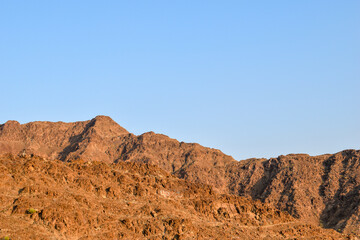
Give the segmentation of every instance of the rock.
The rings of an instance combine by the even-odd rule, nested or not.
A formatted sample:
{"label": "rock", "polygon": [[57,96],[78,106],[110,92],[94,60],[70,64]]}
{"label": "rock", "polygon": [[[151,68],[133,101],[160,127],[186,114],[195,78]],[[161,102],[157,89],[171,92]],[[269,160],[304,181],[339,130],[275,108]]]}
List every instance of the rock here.
{"label": "rock", "polygon": [[[0,236],[8,236],[12,239],[200,239],[291,239],[299,238],[334,239],[346,239],[350,237],[331,230],[325,230],[315,225],[301,222],[293,218],[287,213],[279,211],[269,205],[243,197],[218,194],[211,190],[210,186],[198,184],[179,179],[156,166],[142,163],[121,162],[114,164],[94,161],[90,164],[81,160],[69,162],[47,161],[36,156],[10,158],[9,155],[0,157],[0,168],[3,174],[13,177],[0,180]],[[33,166],[33,171],[28,171],[28,166]]]}
{"label": "rock", "polygon": [[[69,162],[80,159],[85,160],[90,168],[90,161],[101,161],[107,163],[118,163],[125,162],[146,163],[156,165],[177,177],[199,184],[211,185],[214,192],[244,196],[267,203],[282,211],[286,211],[298,219],[346,233],[360,234],[360,152],[355,150],[347,150],[334,154],[329,154],[313,157],[306,154],[291,154],[270,159],[251,159],[238,161],[216,149],[207,148],[195,143],[184,143],[160,134],[150,132],[137,136],[130,133],[119,125],[109,117],[103,116],[98,116],[91,120],[71,123],[55,122],[34,122],[23,124],[11,120],[0,126],[0,154],[11,154],[15,156],[19,154],[24,158],[34,155],[38,158],[50,160],[58,159],[65,162]],[[115,189],[98,188],[98,195],[108,198],[119,198],[119,192]],[[139,197],[148,197],[148,192],[142,188],[134,186],[123,190]],[[89,178],[77,178],[78,183],[87,191],[94,191]],[[152,184],[160,182],[165,185],[163,178],[146,178]],[[126,175],[116,177],[119,183],[127,181]],[[60,177],[62,173],[57,173],[61,182],[66,183],[67,178]],[[27,173],[35,170],[34,166],[28,166]],[[164,190],[161,195],[171,194]]]}

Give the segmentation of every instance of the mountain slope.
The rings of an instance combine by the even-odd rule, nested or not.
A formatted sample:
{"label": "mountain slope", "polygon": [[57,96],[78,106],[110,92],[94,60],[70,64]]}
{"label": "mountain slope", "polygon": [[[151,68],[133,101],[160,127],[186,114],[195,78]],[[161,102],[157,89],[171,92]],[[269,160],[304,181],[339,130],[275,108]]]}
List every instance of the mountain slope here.
{"label": "mountain slope", "polygon": [[238,162],[228,167],[226,175],[229,179],[229,188],[230,192],[239,195],[251,196],[254,199],[260,199],[261,201],[271,203],[278,208],[287,211],[294,216],[309,221],[317,223],[321,223],[324,227],[331,228],[346,232],[353,232],[360,235],[360,151],[351,150],[347,150],[336,154],[330,154],[312,157],[305,154],[292,154],[267,160],[261,159],[256,159]]}
{"label": "mountain slope", "polygon": [[196,182],[209,184],[223,192],[227,191],[226,187],[227,183],[223,177],[225,173],[225,165],[231,162],[236,162],[233,158],[224,154],[219,150],[202,147],[198,144],[179,142],[164,135],[158,134],[151,132],[136,136],[126,131],[110,118],[105,116],[98,116],[89,121],[69,123],[57,122],[33,122],[22,125],[15,121],[9,121],[0,126],[0,153],[25,154],[34,154],[49,159],[59,159],[65,161],[81,158],[88,160],[99,160],[107,162],[130,161],[141,162],[155,164],[167,171],[174,173],[178,176]]}
{"label": "mountain slope", "polygon": [[305,224],[294,219],[289,215],[273,208],[268,205],[242,197],[215,194],[210,186],[195,184],[176,178],[158,167],[146,164],[121,162],[114,164],[93,161],[87,162],[80,160],[66,163],[55,160],[51,161],[38,157],[15,157],[8,155],[0,157],[0,169],[3,177],[0,183],[0,237],[8,236],[14,239],[201,239],[293,239],[297,238],[308,239],[356,239],[352,236],[345,236],[333,230],[326,230],[311,224]]}

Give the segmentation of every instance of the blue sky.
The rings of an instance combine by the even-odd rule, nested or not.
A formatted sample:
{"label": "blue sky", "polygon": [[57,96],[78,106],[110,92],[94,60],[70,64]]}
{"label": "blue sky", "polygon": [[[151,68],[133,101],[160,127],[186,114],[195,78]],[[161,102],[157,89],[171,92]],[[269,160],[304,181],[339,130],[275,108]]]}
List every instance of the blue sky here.
{"label": "blue sky", "polygon": [[98,115],[108,115],[131,132],[138,134],[151,130],[187,142],[197,142],[205,146],[217,148],[239,160],[254,157],[275,157],[281,154],[296,153],[308,153],[312,155],[335,152],[350,148],[360,149],[360,0],[336,1],[329,0],[275,1],[62,1],[14,1],[0,1],[0,61],[1,105],[0,124],[12,118],[22,123],[37,120],[60,121],[77,121],[90,119]]}

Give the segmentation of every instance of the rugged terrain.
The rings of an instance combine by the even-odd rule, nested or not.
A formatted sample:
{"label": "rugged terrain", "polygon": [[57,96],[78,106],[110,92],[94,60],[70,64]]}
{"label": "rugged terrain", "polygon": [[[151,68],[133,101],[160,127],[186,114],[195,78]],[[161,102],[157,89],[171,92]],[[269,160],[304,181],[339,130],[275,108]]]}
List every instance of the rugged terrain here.
{"label": "rugged terrain", "polygon": [[226,176],[229,176],[229,189],[233,194],[250,196],[254,199],[260,199],[261,201],[270,203],[279,209],[285,210],[295,217],[305,220],[309,222],[320,223],[323,227],[330,228],[343,232],[360,234],[360,151],[348,150],[336,154],[311,157],[305,154],[292,154],[268,160],[263,160],[257,159],[239,162],[228,167]]}
{"label": "rugged terrain", "polygon": [[65,161],[81,158],[89,161],[94,160],[103,161],[108,163],[122,161],[131,161],[155,164],[167,171],[174,173],[179,176],[194,182],[207,183],[224,192],[227,190],[224,177],[225,171],[225,165],[231,162],[236,162],[233,158],[224,154],[219,150],[202,147],[201,145],[193,143],[184,143],[168,137],[164,135],[151,132],[145,133],[139,136],[130,133],[115,122],[110,117],[104,116],[99,116],[89,121],[69,123],[57,122],[33,122],[22,125],[16,121],[9,121],[0,126],[0,153],[11,153],[16,155],[20,153],[33,154],[49,159],[58,159]]}
{"label": "rugged terrain", "polygon": [[292,154],[270,159],[251,159],[238,162],[231,157],[218,150],[204,147],[198,144],[180,142],[163,135],[150,132],[137,136],[130,133],[107,116],[99,116],[91,120],[71,123],[55,122],[33,122],[22,125],[15,121],[9,121],[0,126],[0,153],[27,156],[33,154],[49,160],[59,159],[65,162],[80,159],[87,161],[101,161],[107,163],[113,163],[132,162],[153,164],[174,175],[197,184],[206,184],[211,185],[216,193],[225,193],[248,197],[270,204],[278,209],[287,211],[294,217],[304,221],[349,234],[360,235],[360,151],[348,150],[334,154],[330,154],[313,157],[305,154]]}
{"label": "rugged terrain", "polygon": [[0,237],[8,236],[12,239],[175,239],[337,239],[355,239],[355,236],[345,236],[333,230],[326,230],[314,225],[301,222],[269,205],[243,197],[216,194],[210,186],[195,184],[175,177],[156,166],[147,164],[121,162],[113,164],[95,161],[87,162],[80,160],[65,163],[57,160],[47,160],[40,157],[15,157],[11,155],[0,156],[0,170],[2,174],[0,185]]}

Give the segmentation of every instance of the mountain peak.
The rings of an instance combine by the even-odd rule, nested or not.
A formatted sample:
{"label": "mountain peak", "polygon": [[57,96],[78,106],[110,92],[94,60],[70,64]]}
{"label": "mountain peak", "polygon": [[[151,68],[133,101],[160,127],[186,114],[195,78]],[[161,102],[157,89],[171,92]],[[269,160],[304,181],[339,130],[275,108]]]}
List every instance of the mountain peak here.
{"label": "mountain peak", "polygon": [[1,130],[0,134],[7,134],[14,135],[16,131],[17,133],[22,125],[18,122],[13,120],[10,120],[6,122],[5,123],[0,125],[0,130]]}
{"label": "mountain peak", "polygon": [[21,124],[17,121],[13,120],[10,120],[6,122],[3,124],[4,127],[9,128],[16,128],[20,127]]}
{"label": "mountain peak", "polygon": [[129,134],[129,133],[126,129],[122,127],[111,118],[112,117],[102,115],[98,115],[90,121],[90,126],[94,129],[96,129],[98,134],[99,134],[103,137],[116,136],[127,134]]}
{"label": "mountain peak", "polygon": [[96,121],[109,122],[115,122],[111,117],[103,115],[98,115],[92,119],[92,121]]}
{"label": "mountain peak", "polygon": [[9,120],[4,124],[11,125],[20,125],[20,123],[18,121],[14,120]]}

